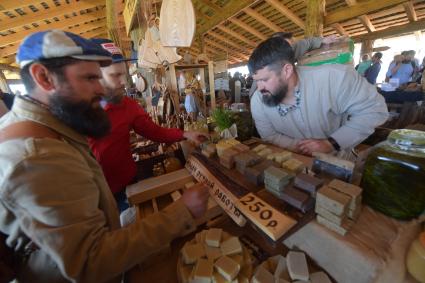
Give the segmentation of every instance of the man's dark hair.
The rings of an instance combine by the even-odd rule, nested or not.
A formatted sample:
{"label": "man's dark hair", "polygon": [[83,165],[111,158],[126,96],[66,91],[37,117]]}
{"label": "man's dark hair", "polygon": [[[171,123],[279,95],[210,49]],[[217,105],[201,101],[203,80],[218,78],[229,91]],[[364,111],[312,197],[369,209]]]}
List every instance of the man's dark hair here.
{"label": "man's dark hair", "polygon": [[381,52],[376,52],[374,55],[374,57],[378,58],[376,59],[381,59],[383,55]]}
{"label": "man's dark hair", "polygon": [[293,37],[293,33],[291,32],[277,32],[271,35],[273,36],[270,37],[279,37],[285,39],[291,39]]}
{"label": "man's dark hair", "polygon": [[35,87],[35,83],[30,73],[29,69],[32,64],[37,63],[44,65],[48,70],[56,75],[59,79],[63,80],[65,79],[64,72],[64,68],[65,66],[74,64],[81,61],[81,60],[70,57],[64,57],[60,58],[45,59],[34,62],[23,67],[20,71],[20,75],[23,83],[29,95]]}
{"label": "man's dark hair", "polygon": [[255,74],[259,70],[267,66],[273,70],[277,70],[281,68],[285,63],[294,64],[295,62],[293,49],[289,43],[284,39],[280,37],[271,37],[258,45],[253,52],[250,57],[248,63],[248,67],[251,74]]}

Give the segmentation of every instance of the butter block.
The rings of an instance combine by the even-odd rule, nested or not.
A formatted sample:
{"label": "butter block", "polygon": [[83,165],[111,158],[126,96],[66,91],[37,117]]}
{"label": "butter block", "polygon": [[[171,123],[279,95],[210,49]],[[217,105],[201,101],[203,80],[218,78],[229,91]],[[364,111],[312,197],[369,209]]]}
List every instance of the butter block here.
{"label": "butter block", "polygon": [[311,274],[310,275],[310,279],[311,283],[332,283],[330,279],[329,278],[326,273],[322,272],[316,272]]}
{"label": "butter block", "polygon": [[217,259],[221,257],[222,256],[221,249],[216,247],[212,247],[207,245],[204,245],[205,254],[206,254],[208,260],[212,261],[213,262]]}
{"label": "butter block", "polygon": [[240,253],[242,253],[242,246],[238,238],[233,236],[228,239],[222,242],[221,246],[220,246],[222,254],[225,255],[232,255]]}
{"label": "butter block", "polygon": [[187,244],[182,248],[182,252],[183,260],[185,264],[193,264],[199,259],[205,256],[205,253],[203,245],[198,243],[196,244]]}
{"label": "butter block", "polygon": [[341,226],[344,221],[346,220],[346,216],[345,214],[338,216],[327,210],[327,209],[316,203],[315,212],[321,216],[334,223],[337,225]]}
{"label": "butter block", "polygon": [[218,259],[214,265],[216,269],[226,280],[230,281],[234,279],[238,274],[240,270],[240,265],[236,262],[230,258],[226,256],[222,256],[222,257]]}
{"label": "butter block", "polygon": [[193,278],[196,282],[203,283],[209,283],[211,282],[211,278],[213,274],[213,263],[210,261],[206,259],[199,259],[196,264],[194,270]]}
{"label": "butter block", "polygon": [[222,234],[222,229],[216,228],[212,228],[207,231],[205,240],[206,244],[212,247],[220,247],[221,236]]}
{"label": "butter block", "polygon": [[333,179],[328,185],[330,187],[334,189],[351,197],[351,201],[349,207],[350,209],[354,210],[358,204],[362,203],[361,202],[362,189],[359,187],[355,185],[348,183],[342,181],[337,179]]}
{"label": "butter block", "polygon": [[308,267],[305,255],[303,252],[289,251],[286,257],[287,261],[287,265],[289,274],[292,280],[301,280],[305,281],[309,280],[309,274]]}
{"label": "butter block", "polygon": [[274,276],[267,270],[264,267],[260,266],[259,266],[256,271],[254,275],[251,280],[252,283],[274,283],[275,281]]}
{"label": "butter block", "polygon": [[331,188],[326,185],[319,189],[317,194],[316,201],[317,203],[328,210],[337,215],[341,215],[346,213],[348,206],[351,201],[350,197]]}
{"label": "butter block", "polygon": [[352,222],[348,221],[343,222],[341,226],[338,225],[334,223],[319,215],[317,215],[316,218],[318,222],[318,223],[335,232],[343,236],[347,233],[352,224]]}
{"label": "butter block", "polygon": [[312,197],[316,197],[317,190],[322,186],[324,182],[323,180],[307,174],[301,173],[295,177],[294,184],[294,186],[311,194]]}
{"label": "butter block", "polygon": [[282,168],[283,168],[295,173],[301,173],[304,169],[306,167],[303,162],[293,158],[290,159],[285,161],[281,163]]}

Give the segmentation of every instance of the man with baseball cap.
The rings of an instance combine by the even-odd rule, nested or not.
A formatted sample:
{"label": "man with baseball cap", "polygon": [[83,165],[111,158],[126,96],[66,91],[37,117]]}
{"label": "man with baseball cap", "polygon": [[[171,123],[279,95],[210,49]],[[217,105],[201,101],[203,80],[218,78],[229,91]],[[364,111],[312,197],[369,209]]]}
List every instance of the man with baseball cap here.
{"label": "man with baseball cap", "polygon": [[130,142],[130,130],[134,130],[138,134],[157,142],[170,143],[179,141],[185,138],[197,143],[201,142],[204,134],[193,131],[184,131],[174,128],[163,128],[154,123],[150,117],[140,105],[134,100],[125,95],[125,88],[127,72],[127,67],[125,63],[128,59],[125,59],[120,49],[110,39],[91,39],[91,41],[112,54],[112,64],[101,68],[103,78],[101,82],[105,89],[104,103],[102,105],[108,115],[111,125],[111,130],[109,134],[100,138],[96,137],[89,139],[90,146],[95,156],[102,168],[109,186],[115,197],[121,211],[129,207],[126,200],[125,187],[133,182],[137,181],[137,168],[132,156]]}
{"label": "man with baseball cap", "polygon": [[105,92],[100,82],[102,75],[100,68],[111,63],[110,53],[92,42],[74,34],[57,30],[50,30],[32,34],[21,43],[17,57],[21,70],[21,76],[29,95],[16,97],[12,110],[0,119],[0,232],[6,235],[6,244],[13,249],[20,260],[17,277],[19,282],[120,282],[122,274],[180,234],[194,225],[194,218],[202,215],[206,208],[208,193],[206,188],[200,187],[185,192],[181,199],[162,211],[143,221],[137,221],[124,228],[120,227],[118,209],[99,165],[92,156],[86,139],[87,135],[99,138],[110,131],[110,123],[107,114],[99,104]]}

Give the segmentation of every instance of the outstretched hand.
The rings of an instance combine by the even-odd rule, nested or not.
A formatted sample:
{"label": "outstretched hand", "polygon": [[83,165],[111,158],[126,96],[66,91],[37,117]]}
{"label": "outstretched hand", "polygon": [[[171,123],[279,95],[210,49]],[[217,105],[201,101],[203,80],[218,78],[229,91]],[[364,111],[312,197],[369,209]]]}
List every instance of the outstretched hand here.
{"label": "outstretched hand", "polygon": [[205,211],[206,212],[209,195],[208,189],[204,184],[198,183],[185,191],[182,196],[182,200],[185,205],[188,209],[194,218],[198,218],[204,215]]}
{"label": "outstretched hand", "polygon": [[208,135],[204,133],[196,131],[185,131],[183,135],[184,138],[193,142],[197,145],[198,145],[203,142],[204,142],[208,139]]}

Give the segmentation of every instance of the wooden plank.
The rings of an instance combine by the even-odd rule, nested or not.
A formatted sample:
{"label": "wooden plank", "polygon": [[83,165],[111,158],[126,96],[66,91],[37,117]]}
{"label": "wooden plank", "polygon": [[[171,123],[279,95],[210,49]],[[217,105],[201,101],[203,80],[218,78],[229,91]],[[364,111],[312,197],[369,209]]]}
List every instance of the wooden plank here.
{"label": "wooden plank", "polygon": [[66,5],[64,1],[61,6],[50,5],[50,8],[46,9],[41,9],[37,12],[28,13],[25,15],[14,18],[3,22],[0,26],[0,31],[3,31],[26,25],[44,20],[49,19],[67,14],[69,14],[96,7],[96,6],[104,4],[104,1],[100,0],[83,0],[78,2],[74,1]]}
{"label": "wooden plank", "polygon": [[296,225],[297,221],[275,209],[266,202],[257,196],[250,192],[249,194],[240,199],[236,204],[237,208],[251,221],[273,240],[276,241],[280,238],[294,226]]}
{"label": "wooden plank", "polygon": [[106,31],[104,26],[101,26],[101,27],[85,32],[81,33],[80,35],[84,37],[89,39],[92,38],[97,37],[101,37],[101,35],[105,35],[101,38],[106,37],[107,39]]}
{"label": "wooden plank", "polygon": [[241,27],[262,40],[266,40],[267,38],[267,36],[263,35],[263,34],[256,30],[252,27],[240,20],[236,18],[234,18],[230,19],[231,22]]}
{"label": "wooden plank", "polygon": [[353,6],[357,4],[357,1],[355,0],[345,0],[346,4],[349,6]]}
{"label": "wooden plank", "polygon": [[[290,9],[280,2],[276,0],[266,0],[266,1],[269,5],[273,7],[277,10],[283,15],[294,23],[302,29],[304,30],[305,28],[305,24],[303,20],[290,10]],[[354,1],[356,0],[351,0]]]}
{"label": "wooden plank", "polygon": [[417,21],[417,15],[415,11],[414,5],[413,5],[412,1],[407,1],[409,2],[403,3],[403,6],[406,12],[408,19],[412,22]]}
{"label": "wooden plank", "polygon": [[[63,28],[63,30],[72,32],[78,34],[95,29],[96,28],[105,27],[106,22],[103,20],[104,21],[100,21],[93,23],[88,23],[71,29],[67,28]],[[19,46],[17,41],[14,45],[8,46],[2,49],[0,49],[0,57],[5,57],[14,54],[16,54]],[[28,32],[28,35],[32,33]],[[46,30],[48,29],[47,27]]]}
{"label": "wooden plank", "polygon": [[341,24],[337,23],[333,24],[332,23],[332,27],[342,36],[349,36],[349,34],[344,28]]}
{"label": "wooden plank", "polygon": [[367,32],[372,32],[376,31],[376,30],[372,23],[367,15],[363,15],[358,17],[361,22],[366,28],[369,31]]}
{"label": "wooden plank", "polygon": [[248,15],[264,25],[275,32],[279,32],[283,31],[283,29],[256,11],[249,7],[243,10],[247,15]]}
{"label": "wooden plank", "polygon": [[89,22],[101,18],[105,18],[105,14],[104,11],[95,11],[97,12],[88,13],[81,15],[65,19],[61,19],[57,22],[53,22],[49,24],[43,22],[39,23],[39,26],[35,28],[35,27],[28,30],[24,30],[5,36],[3,36],[0,42],[0,46],[5,46],[20,41],[28,35],[32,33],[44,30],[53,29],[64,29],[69,26],[72,26],[86,22]]}
{"label": "wooden plank", "polygon": [[410,33],[412,33],[416,31],[425,30],[425,19],[424,19],[413,22],[409,22],[411,23],[396,26],[392,26],[383,30],[376,31],[371,33],[361,35],[353,37],[352,39],[357,42],[358,42],[362,41],[366,39],[370,39],[370,40],[388,37],[395,37],[401,34]]}
{"label": "wooden plank", "polygon": [[244,60],[246,59],[249,52],[243,52],[247,55],[243,55],[241,52],[235,51],[234,51],[230,49],[224,45],[218,43],[212,40],[206,39],[205,38],[205,43],[209,45],[224,51],[224,53],[228,53],[233,55],[233,56],[241,59]]}
{"label": "wooden plank", "polygon": [[346,7],[338,9],[334,11],[327,14],[324,21],[325,26],[340,22],[366,14],[381,10],[382,10],[388,7],[406,2],[406,0],[369,0],[369,1],[357,3],[358,4],[351,6],[348,10]]}
{"label": "wooden plank", "polygon": [[217,5],[209,0],[200,0],[200,2],[206,5],[212,9],[216,14],[219,14],[223,12],[221,7]]}
{"label": "wooden plank", "polygon": [[259,1],[260,0],[239,0],[237,1],[231,1],[223,8],[223,12],[219,15],[217,15],[214,17],[209,21],[208,22],[197,29],[197,34],[203,34],[233,17],[237,14],[243,9]]}
{"label": "wooden plank", "polygon": [[208,62],[208,74],[209,78],[210,94],[211,104],[211,108],[213,111],[216,107],[215,87],[214,78],[214,65],[213,61],[209,61],[211,62]]}
{"label": "wooden plank", "polygon": [[325,0],[309,0],[309,2],[307,6],[306,17],[306,24],[305,33],[304,33],[306,37],[313,36],[322,36],[323,32],[325,8]]}
{"label": "wooden plank", "polygon": [[258,44],[256,42],[249,39],[232,30],[231,29],[224,26],[218,26],[219,29],[233,37],[238,39],[243,42],[253,47],[256,47]]}
{"label": "wooden plank", "polygon": [[42,2],[46,0],[2,0],[0,3],[0,11],[5,10],[12,10],[20,8],[31,5],[34,5]]}
{"label": "wooden plank", "polygon": [[237,50],[241,50],[246,54],[250,54],[252,51],[245,48],[241,45],[236,43],[234,43],[229,39],[219,34],[212,31],[211,30],[208,34],[208,36],[211,36],[216,38],[222,41],[224,44],[225,45],[231,46]]}
{"label": "wooden plank", "polygon": [[128,35],[131,30],[132,27],[135,19],[136,12],[138,8],[140,5],[140,0],[125,0],[125,4],[124,9],[122,15],[124,19],[126,32],[127,34]]}
{"label": "wooden plank", "polygon": [[140,203],[162,195],[170,193],[174,191],[179,188],[184,187],[185,184],[193,180],[193,178],[189,172],[185,169],[181,169],[158,177],[155,177],[143,180],[135,184],[131,185],[126,188],[126,194],[130,204],[132,205]]}
{"label": "wooden plank", "polygon": [[152,205],[154,213],[158,212],[159,210],[158,211],[158,206],[157,202],[155,198],[153,198],[152,201]]}

